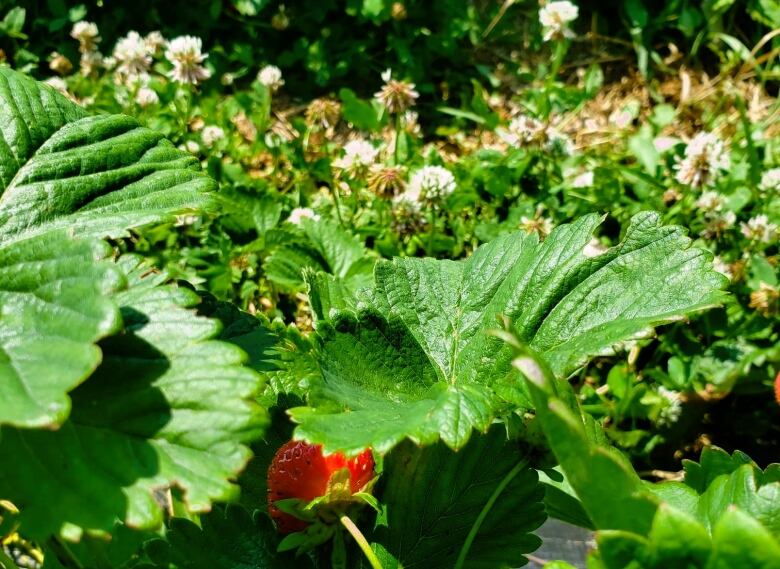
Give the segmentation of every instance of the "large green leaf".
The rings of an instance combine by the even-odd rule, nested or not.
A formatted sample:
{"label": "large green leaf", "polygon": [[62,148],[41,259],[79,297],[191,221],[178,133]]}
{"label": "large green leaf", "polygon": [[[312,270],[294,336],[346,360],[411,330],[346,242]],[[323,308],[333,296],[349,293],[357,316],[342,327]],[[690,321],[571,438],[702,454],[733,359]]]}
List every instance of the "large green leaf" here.
{"label": "large green leaf", "polygon": [[467,568],[519,567],[527,562],[524,555],[538,548],[542,541],[531,533],[544,522],[543,492],[536,473],[523,458],[516,445],[506,440],[506,431],[498,426],[483,436],[473,437],[460,452],[454,452],[442,443],[427,447],[419,447],[408,442],[398,446],[386,458],[383,478],[388,482],[381,496],[387,512],[373,536],[374,547],[383,558],[385,569],[398,568],[451,568],[457,566]]}
{"label": "large green leaf", "polygon": [[558,376],[567,376],[593,356],[611,353],[626,341],[651,334],[655,326],[718,303],[727,280],[712,269],[708,252],[693,248],[680,227],[663,227],[654,212],[635,215],[621,244],[595,257],[586,256],[586,247],[601,219],[596,215],[585,216],[574,223],[557,227],[544,242],[522,233],[507,234],[476,250],[470,258],[462,262],[408,258],[379,263],[375,270],[375,286],[366,299],[348,299],[334,292],[329,279],[310,279],[312,304],[317,315],[322,377],[313,385],[308,407],[291,410],[292,419],[300,423],[295,436],[324,444],[328,449],[355,452],[367,445],[385,451],[405,438],[428,443],[439,438],[453,448],[464,446],[474,428],[484,431],[498,415],[531,405],[518,376],[511,368],[511,348],[486,332],[496,327],[498,314],[511,318],[521,339],[541,353]]}
{"label": "large green leaf", "polygon": [[175,212],[204,206],[205,192],[215,188],[214,181],[200,173],[197,158],[177,149],[159,133],[141,126],[135,119],[122,115],[93,116],[51,88],[7,68],[0,68],[0,241],[7,241],[23,233],[38,233],[61,227],[77,235],[120,236],[129,228],[170,218]]}
{"label": "large green leaf", "polygon": [[246,355],[236,347],[212,339],[220,331],[218,322],[195,315],[188,307],[199,301],[193,291],[162,284],[166,275],[155,275],[133,257],[123,257],[122,264],[129,277],[130,287],[115,296],[125,323],[124,333],[102,341],[103,362],[88,380],[71,393],[74,405],[69,419],[57,431],[4,428],[0,432],[0,455],[15,458],[0,469],[0,495],[18,505],[25,534],[40,537],[54,532],[76,540],[83,530],[109,533],[118,518],[131,528],[156,528],[162,523],[163,509],[157,501],[167,488],[177,487],[190,511],[208,511],[212,501],[234,499],[239,491],[233,481],[250,457],[246,443],[259,437],[266,422],[265,412],[251,401],[261,388],[258,374],[241,365]]}
{"label": "large green leaf", "polygon": [[142,565],[137,569],[146,569],[152,567],[171,569],[281,569],[313,567],[313,563],[305,556],[293,557],[292,553],[276,553],[279,538],[269,518],[261,512],[255,512],[253,516],[240,506],[233,505],[226,508],[217,508],[209,514],[201,517],[200,526],[186,519],[174,518],[164,540],[154,540],[148,543],[145,549],[153,565]]}
{"label": "large green leaf", "polygon": [[85,379],[99,364],[102,355],[94,342],[122,327],[118,309],[106,296],[123,285],[124,279],[111,263],[102,261],[112,251],[105,243],[74,241],[60,231],[19,241],[11,247],[0,247],[0,350],[2,354],[0,371],[0,422],[21,427],[42,427],[60,424],[70,413],[70,401],[66,393]]}
{"label": "large green leaf", "polygon": [[[67,392],[85,380],[100,362],[100,351],[94,343],[121,328],[118,307],[106,295],[122,286],[122,279],[112,265],[102,260],[111,252],[104,244],[92,241],[95,237],[124,235],[128,228],[167,218],[175,212],[204,205],[205,193],[215,183],[198,172],[197,159],[177,150],[158,133],[142,127],[127,116],[89,116],[82,108],[49,87],[5,67],[0,67],[0,315],[0,347],[3,363],[0,367],[0,423],[24,427],[58,427],[71,411]],[[90,239],[83,242],[73,241],[73,236]]]}

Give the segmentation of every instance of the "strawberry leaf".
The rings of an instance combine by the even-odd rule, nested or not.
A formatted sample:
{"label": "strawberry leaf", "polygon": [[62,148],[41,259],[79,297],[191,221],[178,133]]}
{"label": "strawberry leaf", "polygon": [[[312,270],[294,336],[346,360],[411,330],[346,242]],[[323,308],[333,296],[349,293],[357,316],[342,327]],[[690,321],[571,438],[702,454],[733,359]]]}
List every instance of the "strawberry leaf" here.
{"label": "strawberry leaf", "polygon": [[385,568],[451,568],[456,566],[474,568],[517,567],[527,563],[524,555],[539,547],[541,540],[531,533],[541,525],[545,519],[542,490],[536,472],[526,464],[516,445],[507,441],[504,429],[495,427],[486,435],[473,437],[466,446],[456,453],[441,443],[427,447],[419,447],[407,442],[396,447],[385,459],[385,487],[382,498],[387,513],[374,533],[373,540]]}
{"label": "strawberry leaf", "polygon": [[656,325],[680,319],[691,312],[713,306],[721,300],[725,278],[712,269],[708,252],[692,247],[681,228],[661,226],[657,213],[635,215],[621,243],[596,257],[586,256],[586,247],[601,219],[596,215],[586,216],[571,224],[558,227],[541,244],[536,236],[519,233],[505,235],[477,249],[469,259],[460,262],[410,258],[381,262],[376,266],[374,288],[347,301],[334,293],[328,279],[309,279],[320,341],[320,377],[312,383],[308,406],[290,410],[298,425],[296,437],[323,444],[328,451],[342,450],[355,453],[368,446],[384,452],[405,438],[425,444],[440,439],[453,448],[463,447],[474,429],[485,431],[497,416],[532,405],[516,371],[511,366],[511,347],[486,332],[497,325],[497,315],[505,315],[515,323],[520,340],[531,345],[549,362],[556,376],[567,376],[596,355],[612,353],[627,341],[650,335]]}
{"label": "strawberry leaf", "polygon": [[258,375],[241,365],[246,356],[234,346],[212,340],[219,330],[219,324],[186,310],[199,300],[193,291],[162,284],[166,275],[147,275],[148,267],[127,255],[120,261],[131,286],[114,296],[125,321],[124,333],[102,341],[103,361],[92,376],[71,394],[74,403],[71,415],[58,431],[3,428],[0,434],[0,454],[15,457],[14,466],[0,468],[0,494],[18,506],[25,534],[36,537],[56,533],[75,540],[86,530],[95,533],[110,533],[117,518],[132,528],[157,528],[163,520],[163,508],[155,497],[173,485],[182,491],[185,506],[192,512],[208,511],[213,501],[237,498],[238,488],[233,481],[251,455],[245,443],[259,437],[266,422],[265,412],[249,400],[261,389]]}

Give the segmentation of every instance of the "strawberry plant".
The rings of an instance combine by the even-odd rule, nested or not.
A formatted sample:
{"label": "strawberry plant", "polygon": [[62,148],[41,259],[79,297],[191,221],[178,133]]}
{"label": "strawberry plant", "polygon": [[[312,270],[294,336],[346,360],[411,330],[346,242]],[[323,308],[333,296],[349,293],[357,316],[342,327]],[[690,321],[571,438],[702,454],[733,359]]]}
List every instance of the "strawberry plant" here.
{"label": "strawberry plant", "polygon": [[[780,149],[776,142],[776,39],[761,29],[778,18],[741,3],[713,7],[667,6],[653,19],[640,1],[624,1],[619,18],[569,2],[513,3],[336,2],[316,8],[270,2],[210,2],[194,12],[143,2],[131,10],[91,3],[5,6],[0,4],[0,151],[0,569],[183,569],[187,568],[488,569],[515,567],[662,568],[780,567],[780,471],[774,461],[780,438],[780,276],[778,272]],[[579,530],[593,549],[560,561],[549,532]],[[616,79],[621,66],[636,59],[638,69]],[[40,84],[21,72],[49,77]],[[353,32],[371,28],[369,41]]]}

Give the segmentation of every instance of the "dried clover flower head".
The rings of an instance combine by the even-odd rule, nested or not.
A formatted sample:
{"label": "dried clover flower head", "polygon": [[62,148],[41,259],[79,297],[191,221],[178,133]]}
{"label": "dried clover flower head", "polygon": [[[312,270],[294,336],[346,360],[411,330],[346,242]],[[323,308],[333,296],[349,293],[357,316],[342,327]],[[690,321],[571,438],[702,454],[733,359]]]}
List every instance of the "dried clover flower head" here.
{"label": "dried clover flower head", "polygon": [[754,309],[760,314],[767,317],[780,313],[780,289],[763,282],[759,283],[759,290],[751,293],[749,307]]}
{"label": "dried clover flower head", "polygon": [[375,165],[370,168],[367,181],[369,190],[379,196],[395,196],[399,194],[404,190],[405,184],[405,169],[400,166],[393,166]]}
{"label": "dried clover flower head", "polygon": [[307,123],[311,126],[315,126],[325,128],[332,128],[339,122],[341,115],[341,105],[338,101],[328,98],[319,98],[314,100],[308,105],[305,115]]}
{"label": "dried clover flower head", "polygon": [[79,21],[74,24],[71,31],[70,36],[79,42],[79,52],[84,53],[96,50],[97,46],[101,40],[97,26],[94,22]]}
{"label": "dried clover flower head", "polygon": [[258,72],[257,78],[258,82],[268,88],[271,92],[275,92],[284,85],[284,81],[281,70],[277,66],[271,65],[267,65]]}
{"label": "dried clover flower head", "polygon": [[113,58],[117,63],[116,72],[121,80],[130,82],[148,77],[148,73],[151,66],[152,58],[148,51],[145,41],[136,31],[130,31],[128,35],[118,40],[113,51]]}
{"label": "dried clover flower head", "polygon": [[192,36],[179,36],[169,42],[164,56],[173,66],[170,76],[174,81],[183,84],[197,85],[211,76],[211,72],[201,64],[209,55],[202,53],[202,39]]}
{"label": "dried clover flower head", "polygon": [[730,159],[722,141],[713,133],[702,132],[696,135],[688,144],[685,150],[684,156],[675,166],[676,172],[676,180],[681,184],[697,188],[713,184],[719,176],[722,170],[729,169]]}
{"label": "dried clover flower head", "polygon": [[452,173],[444,167],[438,166],[426,166],[419,169],[412,174],[409,184],[409,187],[406,193],[419,196],[419,199],[429,203],[436,204],[440,202],[455,191],[456,187],[456,182]]}
{"label": "dried clover flower head", "polygon": [[56,73],[60,75],[68,75],[73,69],[73,64],[67,57],[55,51],[51,53],[49,63],[49,68]]}
{"label": "dried clover flower head", "polygon": [[374,95],[377,100],[386,108],[389,113],[398,114],[403,113],[415,104],[419,94],[415,89],[415,85],[409,82],[392,79],[391,70],[389,69],[382,74],[382,78],[384,82],[383,88]]}
{"label": "dried clover flower head", "polygon": [[776,236],[778,227],[775,223],[769,223],[768,216],[764,214],[760,214],[751,218],[745,223],[741,223],[741,233],[747,238],[753,241],[768,243],[772,241]]}
{"label": "dried clover flower head", "polygon": [[543,27],[543,41],[558,40],[565,38],[571,38],[576,37],[569,27],[569,23],[575,20],[578,16],[578,7],[569,1],[564,0],[549,2],[542,7],[539,12],[539,20]]}

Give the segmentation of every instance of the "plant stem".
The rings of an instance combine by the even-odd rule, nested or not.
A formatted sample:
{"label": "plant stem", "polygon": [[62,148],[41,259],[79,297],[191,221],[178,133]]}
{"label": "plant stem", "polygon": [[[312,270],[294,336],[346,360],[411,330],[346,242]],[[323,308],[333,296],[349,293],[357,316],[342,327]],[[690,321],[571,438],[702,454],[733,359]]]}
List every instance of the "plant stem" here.
{"label": "plant stem", "polygon": [[434,257],[435,238],[437,217],[436,212],[436,208],[431,204],[430,222],[429,235],[429,240],[427,250],[427,255],[430,257]]}
{"label": "plant stem", "polygon": [[48,545],[59,561],[63,566],[69,569],[83,569],[82,565],[67,545],[60,539],[56,537],[53,537],[48,540]]}
{"label": "plant stem", "polygon": [[482,524],[495,503],[501,494],[508,485],[527,464],[527,460],[521,460],[501,481],[494,491],[490,498],[481,511],[478,517],[474,523],[461,549],[455,565],[453,569],[462,569],[465,563],[469,550],[479,531]]}
{"label": "plant stem", "polygon": [[395,125],[394,155],[394,165],[399,166],[400,162],[399,157],[400,135],[402,128],[401,120],[402,122],[402,116],[399,112],[396,116]]}
{"label": "plant stem", "polygon": [[383,569],[382,565],[363,534],[350,518],[345,513],[339,517],[341,523],[353,537],[358,544],[370,564],[373,569]]}
{"label": "plant stem", "polygon": [[345,226],[342,218],[340,200],[337,186],[335,180],[330,186],[331,191],[334,199],[336,214],[340,227],[344,228]]}

